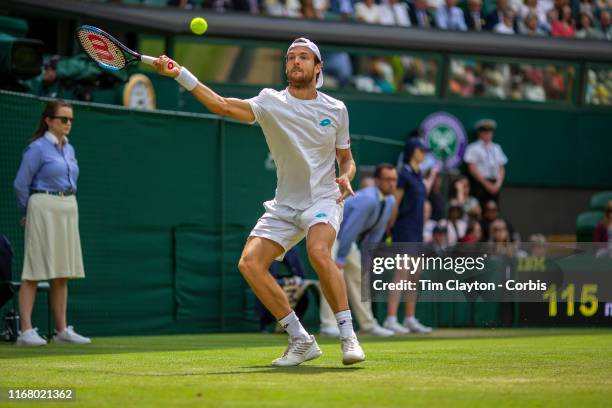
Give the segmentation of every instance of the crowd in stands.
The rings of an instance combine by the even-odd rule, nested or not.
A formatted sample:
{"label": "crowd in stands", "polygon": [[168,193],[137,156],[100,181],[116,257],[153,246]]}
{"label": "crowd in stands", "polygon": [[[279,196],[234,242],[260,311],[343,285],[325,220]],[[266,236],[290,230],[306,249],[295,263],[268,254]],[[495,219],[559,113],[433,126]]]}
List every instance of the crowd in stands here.
{"label": "crowd in stands", "polygon": [[574,70],[571,66],[560,67],[548,64],[544,66],[533,65],[524,63],[486,63],[465,59],[451,59],[449,87],[451,94],[462,97],[483,97],[495,99],[523,100],[535,102],[568,100],[572,87]]}
{"label": "crowd in stands", "polygon": [[221,12],[231,10],[274,16],[295,18],[339,20],[351,20],[371,24],[406,27],[436,28],[442,30],[465,31],[487,31],[507,35],[545,36],[587,39],[612,40],[612,26],[610,22],[611,0],[497,0],[493,3],[480,0],[467,0],[459,2],[455,0],[363,0],[359,1],[343,0],[169,0],[167,4],[187,8],[200,6]]}
{"label": "crowd in stands", "polygon": [[605,69],[589,69],[587,75],[587,79],[585,97],[586,104],[601,105],[612,105],[612,71]]}

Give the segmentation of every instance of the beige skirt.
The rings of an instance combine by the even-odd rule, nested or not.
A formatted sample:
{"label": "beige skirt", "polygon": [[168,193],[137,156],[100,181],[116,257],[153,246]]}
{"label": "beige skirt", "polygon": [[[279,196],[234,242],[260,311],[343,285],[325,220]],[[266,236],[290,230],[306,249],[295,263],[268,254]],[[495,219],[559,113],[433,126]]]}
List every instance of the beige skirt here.
{"label": "beige skirt", "polygon": [[75,196],[62,197],[44,194],[34,194],[29,197],[26,217],[24,263],[22,276],[22,280],[38,281],[59,278],[84,278],[84,272],[78,222],[78,208]]}

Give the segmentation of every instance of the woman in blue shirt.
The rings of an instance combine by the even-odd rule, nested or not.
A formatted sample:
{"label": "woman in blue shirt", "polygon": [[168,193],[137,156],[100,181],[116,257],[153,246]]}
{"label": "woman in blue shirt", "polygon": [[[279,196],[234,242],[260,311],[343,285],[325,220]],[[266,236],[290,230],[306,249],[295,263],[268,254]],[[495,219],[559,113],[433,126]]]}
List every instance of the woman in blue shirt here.
{"label": "woman in blue shirt", "polygon": [[78,209],[75,195],[77,188],[76,182],[79,174],[79,169],[75,156],[75,152],[67,137],[71,129],[74,119],[72,106],[62,101],[52,101],[47,104],[41,118],[40,123],[31,143],[26,149],[14,183],[18,205],[23,215],[22,223],[25,227],[25,243],[24,262],[19,300],[21,331],[16,344],[31,346],[46,345],[46,341],[32,328],[31,315],[35,299],[38,282],[44,280],[50,280],[50,301],[56,327],[56,335],[52,338],[55,343],[89,344],[91,339],[78,335],[66,321],[67,295],[67,280],[73,278],[83,278],[84,274],[78,224]]}
{"label": "woman in blue shirt", "polygon": [[[393,227],[392,234],[394,243],[412,243],[411,247],[415,248],[414,244],[423,242],[424,214],[424,206],[428,192],[428,189],[419,168],[425,157],[427,147],[419,137],[409,139],[404,148],[404,163],[400,170],[396,193],[396,207],[391,223]],[[402,325],[397,321],[397,312],[400,302],[401,292],[391,291],[388,298],[387,311],[387,317],[383,326],[397,334],[406,334],[411,332],[424,333],[431,333],[431,328],[423,325],[415,318],[416,298],[414,293],[405,293],[405,317]],[[402,279],[418,280],[419,273],[409,277],[406,271],[397,271],[394,281],[398,282]],[[436,171],[431,173],[435,177]],[[415,257],[421,254],[416,252]]]}

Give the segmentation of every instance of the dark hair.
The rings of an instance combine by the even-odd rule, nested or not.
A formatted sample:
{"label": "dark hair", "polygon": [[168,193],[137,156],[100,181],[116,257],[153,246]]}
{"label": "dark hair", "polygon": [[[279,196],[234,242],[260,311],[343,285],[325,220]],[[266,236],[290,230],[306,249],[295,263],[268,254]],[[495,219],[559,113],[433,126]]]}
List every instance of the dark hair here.
{"label": "dark hair", "polygon": [[374,173],[374,177],[376,178],[380,178],[383,170],[387,169],[394,170],[395,170],[395,166],[392,165],[388,163],[381,163],[377,165],[375,170]]}
{"label": "dark hair", "polygon": [[32,141],[36,140],[43,136],[48,129],[48,126],[44,118],[55,116],[58,110],[62,107],[72,108],[72,105],[65,101],[61,100],[56,100],[48,102],[41,116],[40,120],[39,125],[33,136]]}
{"label": "dark hair", "polygon": [[471,234],[474,233],[475,230],[477,226],[481,226],[480,225],[477,221],[471,221],[467,226],[465,235]]}

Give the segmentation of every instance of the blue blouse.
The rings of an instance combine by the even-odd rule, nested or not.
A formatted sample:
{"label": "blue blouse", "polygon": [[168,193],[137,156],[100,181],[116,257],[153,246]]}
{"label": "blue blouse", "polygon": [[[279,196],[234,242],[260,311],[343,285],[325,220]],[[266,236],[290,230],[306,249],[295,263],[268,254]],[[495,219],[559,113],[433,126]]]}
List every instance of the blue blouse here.
{"label": "blue blouse", "polygon": [[51,132],[46,132],[44,136],[39,138],[31,143],[24,152],[21,164],[14,182],[18,207],[25,215],[31,190],[42,190],[56,192],[71,190],[76,192],[79,170],[74,149],[69,143],[67,138],[62,150],[60,150],[57,138]]}

